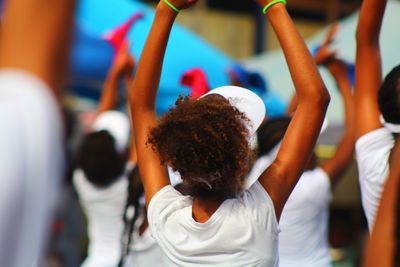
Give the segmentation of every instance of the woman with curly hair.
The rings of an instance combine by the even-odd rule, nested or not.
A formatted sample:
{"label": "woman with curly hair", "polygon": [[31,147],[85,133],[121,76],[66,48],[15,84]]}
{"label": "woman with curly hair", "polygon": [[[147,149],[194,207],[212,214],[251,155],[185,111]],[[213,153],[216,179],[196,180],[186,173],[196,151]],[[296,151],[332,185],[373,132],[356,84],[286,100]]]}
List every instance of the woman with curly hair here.
{"label": "woman with curly hair", "polygon": [[[329,95],[307,48],[287,12],[283,1],[259,0],[281,43],[298,96],[298,107],[282,142],[281,148],[275,161],[248,190],[243,190],[243,180],[252,164],[253,154],[250,144],[251,138],[265,115],[264,103],[253,93],[243,88],[227,86],[215,89],[197,100],[179,98],[175,106],[160,119],[156,118],[155,105],[162,64],[171,28],[179,10],[187,8],[194,4],[196,0],[162,0],[157,6],[154,21],[140,59],[134,82],[129,95],[139,168],[143,182],[148,210],[149,225],[153,236],[165,254],[167,266],[278,266],[278,221],[286,201],[301,175],[316,142],[329,101]],[[189,190],[191,196],[183,196],[170,185],[167,173],[167,165],[181,173],[184,186]]]}

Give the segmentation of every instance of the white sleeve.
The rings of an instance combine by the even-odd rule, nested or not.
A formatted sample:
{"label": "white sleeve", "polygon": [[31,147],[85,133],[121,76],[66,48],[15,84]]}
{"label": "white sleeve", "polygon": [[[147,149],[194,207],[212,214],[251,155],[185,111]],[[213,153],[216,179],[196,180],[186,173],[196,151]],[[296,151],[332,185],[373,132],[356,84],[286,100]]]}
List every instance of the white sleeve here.
{"label": "white sleeve", "polygon": [[389,168],[388,160],[392,149],[394,145],[394,139],[391,133],[386,128],[381,128],[370,132],[359,138],[356,143],[356,155],[358,167],[360,185],[362,202],[363,206],[368,222],[369,229],[371,230],[373,225],[384,185],[388,176]]}
{"label": "white sleeve", "polygon": [[38,266],[46,237],[47,227],[50,222],[52,210],[63,169],[63,127],[58,104],[47,85],[42,81],[26,72],[14,70],[1,70],[0,75],[0,160],[1,164],[0,173],[0,266],[16,267],[23,266]]}
{"label": "white sleeve", "polygon": [[276,235],[280,232],[273,202],[267,192],[257,180],[249,189],[244,191],[238,198],[239,200],[243,202],[246,207],[249,208],[251,213],[259,225],[269,230]]}
{"label": "white sleeve", "polygon": [[149,204],[148,209],[148,217],[149,225],[154,235],[154,229],[156,229],[158,224],[167,218],[170,213],[180,208],[181,198],[186,198],[171,185],[167,185],[157,192],[152,198]]}

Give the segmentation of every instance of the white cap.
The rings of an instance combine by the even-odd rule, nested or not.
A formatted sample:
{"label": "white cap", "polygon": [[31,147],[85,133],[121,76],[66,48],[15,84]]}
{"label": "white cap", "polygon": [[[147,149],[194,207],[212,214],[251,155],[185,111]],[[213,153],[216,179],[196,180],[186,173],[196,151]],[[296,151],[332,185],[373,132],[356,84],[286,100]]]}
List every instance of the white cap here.
{"label": "white cap", "polygon": [[250,121],[247,125],[250,135],[253,135],[261,124],[265,117],[266,111],[264,103],[258,95],[251,91],[247,89],[241,87],[233,86],[223,86],[214,89],[203,95],[202,97],[212,94],[217,94],[222,96],[230,101],[231,105],[235,106],[239,111],[245,114]]}
{"label": "white cap", "polygon": [[129,138],[130,124],[128,117],[124,113],[117,111],[107,111],[102,113],[98,116],[94,122],[92,127],[94,131],[99,131],[104,130],[110,133],[110,135],[114,138],[116,150],[119,152],[123,152],[126,148],[128,143]]}

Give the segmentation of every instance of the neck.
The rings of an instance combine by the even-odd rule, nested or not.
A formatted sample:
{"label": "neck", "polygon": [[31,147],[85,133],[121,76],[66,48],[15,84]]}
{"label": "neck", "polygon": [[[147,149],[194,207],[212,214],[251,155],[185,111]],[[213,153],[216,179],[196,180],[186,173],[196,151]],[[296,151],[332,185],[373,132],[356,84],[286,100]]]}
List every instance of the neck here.
{"label": "neck", "polygon": [[214,196],[216,197],[209,197],[205,198],[197,197],[193,199],[192,212],[193,219],[198,222],[203,223],[207,221],[210,218],[223,202],[226,198],[218,196]]}

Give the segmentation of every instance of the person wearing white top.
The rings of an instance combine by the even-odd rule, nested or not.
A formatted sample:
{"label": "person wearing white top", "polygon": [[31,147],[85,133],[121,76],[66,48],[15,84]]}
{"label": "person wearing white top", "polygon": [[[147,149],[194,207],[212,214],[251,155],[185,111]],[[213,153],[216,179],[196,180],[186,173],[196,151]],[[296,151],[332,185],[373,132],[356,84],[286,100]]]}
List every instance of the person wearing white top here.
{"label": "person wearing white top", "polygon": [[[316,162],[316,155],[312,156],[306,168],[287,201],[281,215],[279,226],[281,230],[279,246],[280,266],[285,267],[297,266],[302,267],[322,267],[331,266],[328,237],[328,225],[329,205],[331,198],[331,188],[339,179],[348,168],[352,162],[354,142],[354,108],[350,82],[345,64],[335,58],[327,47],[333,37],[331,33],[316,55],[316,62],[326,66],[335,79],[344,101],[345,127],[343,134],[333,157],[318,166]],[[248,177],[249,185],[264,171],[258,162],[274,162],[280,147],[282,139],[290,123],[290,117],[269,120],[258,129],[258,144],[259,157]],[[289,107],[288,114],[292,112]]]}
{"label": "person wearing white top", "polygon": [[118,98],[118,80],[123,77],[127,83],[132,78],[133,64],[133,59],[129,54],[129,47],[126,42],[119,51],[105,81],[96,117],[91,127],[91,132],[85,134],[79,148],[77,163],[77,167],[73,175],[73,184],[78,194],[80,203],[87,218],[87,225],[89,241],[87,257],[81,266],[90,267],[112,267],[117,266],[123,254],[123,239],[126,227],[124,217],[129,205],[130,176],[136,164],[136,153],[133,146],[128,155],[129,133],[129,118],[121,112],[112,110],[116,105]]}
{"label": "person wearing white top", "polygon": [[46,244],[60,182],[64,177],[64,128],[59,99],[66,60],[72,26],[72,20],[75,1],[65,0],[56,1],[45,8],[37,8],[44,3],[39,0],[14,0],[7,2],[2,11],[0,47],[0,198],[0,266],[14,267],[43,266],[44,248]]}
{"label": "person wearing white top", "polygon": [[366,215],[370,232],[372,231],[383,189],[391,166],[389,161],[392,149],[397,141],[400,130],[400,107],[398,85],[400,78],[400,66],[395,67],[382,82],[382,68],[379,39],[382,23],[387,1],[383,0],[365,0],[362,5],[356,34],[357,44],[355,75],[356,80],[355,87],[356,127],[356,156],[358,164],[359,178],[363,208]]}
{"label": "person wearing white top", "polygon": [[[153,24],[141,55],[133,84],[129,91],[129,102],[140,171],[144,187],[150,227],[153,236],[166,256],[166,266],[278,266],[278,221],[285,203],[300,176],[313,149],[324,119],[330,97],[304,42],[298,33],[282,1],[259,0],[283,48],[298,95],[299,104],[276,159],[249,189],[243,190],[244,180],[252,163],[253,153],[250,143],[253,135],[265,116],[265,105],[259,97],[247,89],[231,86],[217,88],[197,99],[180,97],[173,108],[157,121],[155,104],[164,56],[170,32],[179,10],[187,8],[194,4],[196,0],[162,0],[157,5]],[[169,185],[167,166],[180,173],[185,188],[191,196],[183,196]]]}

